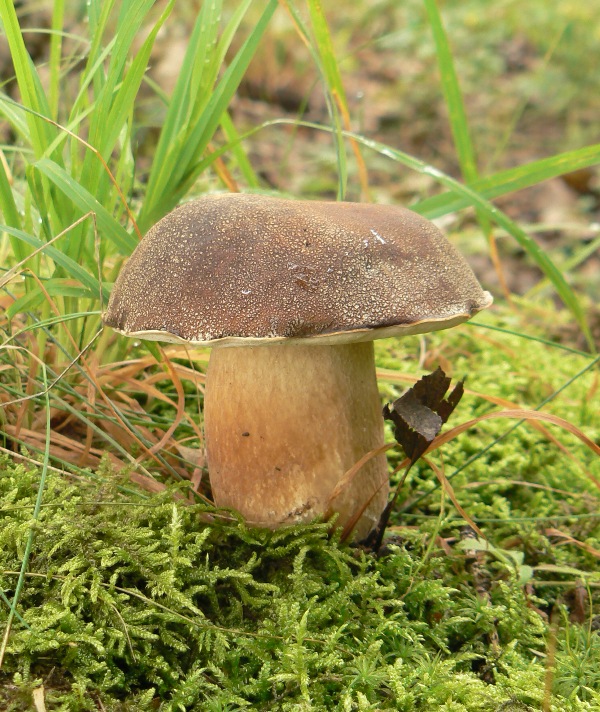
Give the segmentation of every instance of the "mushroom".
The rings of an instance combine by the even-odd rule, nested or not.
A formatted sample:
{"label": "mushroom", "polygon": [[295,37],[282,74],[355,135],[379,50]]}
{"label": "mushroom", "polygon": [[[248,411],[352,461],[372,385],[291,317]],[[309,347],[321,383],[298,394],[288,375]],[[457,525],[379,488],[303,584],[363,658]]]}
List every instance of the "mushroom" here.
{"label": "mushroom", "polygon": [[273,528],[338,513],[337,524],[343,526],[356,522],[352,538],[360,541],[375,527],[388,499],[388,471],[384,453],[370,458],[332,501],[335,488],[352,465],[384,443],[382,414],[375,373],[373,340],[445,329],[461,323],[492,303],[491,295],[483,291],[468,264],[432,223],[408,209],[387,205],[289,200],[259,195],[227,194],[207,196],[180,206],[157,223],[142,240],[118,276],[104,318],[105,324],[130,337],[213,347],[206,376],[204,423],[209,477],[216,506],[237,509],[251,525]]}

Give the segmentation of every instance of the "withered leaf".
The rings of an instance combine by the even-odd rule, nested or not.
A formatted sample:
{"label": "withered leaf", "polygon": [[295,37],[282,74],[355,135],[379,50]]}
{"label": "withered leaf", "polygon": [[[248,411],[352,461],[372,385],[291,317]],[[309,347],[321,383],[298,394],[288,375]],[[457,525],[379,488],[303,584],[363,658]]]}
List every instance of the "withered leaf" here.
{"label": "withered leaf", "polygon": [[386,405],[383,410],[383,417],[394,422],[394,436],[409,458],[409,463],[392,497],[385,508],[376,527],[366,539],[364,545],[377,553],[380,549],[390,515],[403,483],[410,469],[433,441],[459,402],[464,392],[464,381],[460,381],[445,399],[451,380],[439,366],[436,371],[423,377],[404,394],[390,405]]}
{"label": "withered leaf", "polygon": [[464,381],[460,381],[445,399],[450,380],[439,367],[432,373],[424,377],[390,405],[386,405],[383,410],[383,417],[394,422],[394,436],[408,457],[409,463],[392,497],[383,511],[375,528],[363,544],[373,551],[379,551],[391,513],[403,483],[410,469],[427,449],[448,419],[462,397],[464,390]]}
{"label": "withered leaf", "polygon": [[405,452],[412,464],[425,452],[453,411],[464,393],[463,381],[459,382],[446,399],[444,397],[452,380],[438,367],[435,372],[423,377],[404,394],[390,405],[386,405],[383,410],[383,417],[394,422],[394,436]]}

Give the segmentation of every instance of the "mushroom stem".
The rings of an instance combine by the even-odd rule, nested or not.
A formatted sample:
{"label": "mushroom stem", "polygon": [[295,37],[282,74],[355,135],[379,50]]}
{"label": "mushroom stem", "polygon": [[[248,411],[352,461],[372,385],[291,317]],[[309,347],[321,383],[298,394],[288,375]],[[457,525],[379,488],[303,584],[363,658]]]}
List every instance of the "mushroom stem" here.
{"label": "mushroom stem", "polygon": [[[345,473],[365,454],[383,444],[383,422],[375,372],[373,342],[340,345],[283,345],[213,349],[207,374],[204,407],[206,445],[210,479],[215,503],[219,506],[236,509],[253,525],[271,528],[310,520],[327,513],[332,492]],[[364,508],[353,532],[355,541],[364,538],[376,524],[388,498],[388,475],[385,455],[378,455],[367,462],[333,502],[332,509],[340,514],[335,524],[343,526]]]}

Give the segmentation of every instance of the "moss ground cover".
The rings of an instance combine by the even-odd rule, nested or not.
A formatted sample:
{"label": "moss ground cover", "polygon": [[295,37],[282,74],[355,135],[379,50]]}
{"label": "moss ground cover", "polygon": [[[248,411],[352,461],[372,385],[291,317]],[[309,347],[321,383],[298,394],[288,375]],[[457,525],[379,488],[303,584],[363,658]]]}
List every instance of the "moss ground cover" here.
{"label": "moss ground cover", "polygon": [[[216,516],[209,506],[178,501],[176,487],[155,495],[121,491],[127,478],[103,467],[98,481],[70,481],[50,470],[21,601],[8,643],[2,674],[2,705],[8,710],[30,710],[33,691],[43,685],[46,709],[176,710],[233,709],[514,710],[536,709],[595,710],[600,703],[597,572],[600,543],[598,461],[575,438],[552,427],[552,434],[568,453],[525,423],[451,480],[459,502],[484,531],[487,545],[472,536],[426,464],[418,466],[408,480],[381,556],[348,547],[328,535],[326,524],[316,524],[275,532],[249,530],[238,520]],[[468,390],[533,406],[560,389],[591,358],[514,336],[501,337],[477,325],[426,338],[424,359],[449,359],[457,376],[469,371]],[[5,457],[0,466],[1,509],[0,582],[5,596],[14,591],[39,480],[39,469],[14,464]],[[598,416],[588,405],[597,378],[588,371],[546,405],[584,426],[589,436],[598,435]],[[509,422],[488,421],[465,433],[433,456],[448,474],[509,427]],[[418,339],[379,345],[378,360],[384,399],[401,390],[394,376],[411,373]],[[453,419],[456,424],[489,408],[488,401],[468,391]],[[489,326],[503,326],[501,317],[486,317]]]}

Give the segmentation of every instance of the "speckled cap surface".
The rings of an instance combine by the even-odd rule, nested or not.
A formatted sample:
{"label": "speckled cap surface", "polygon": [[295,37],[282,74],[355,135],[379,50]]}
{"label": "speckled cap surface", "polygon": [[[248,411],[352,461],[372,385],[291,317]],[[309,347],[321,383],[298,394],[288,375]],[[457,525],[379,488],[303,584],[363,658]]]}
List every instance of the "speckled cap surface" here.
{"label": "speckled cap surface", "polygon": [[216,346],[257,345],[292,340],[305,343],[340,343],[437,330],[458,324],[492,303],[491,295],[483,291],[467,262],[432,223],[412,211],[395,206],[336,202],[298,201],[256,195],[228,194],[207,196],[177,208],[155,225],[139,244],[117,278],[104,318],[105,323],[124,334],[145,339]]}

